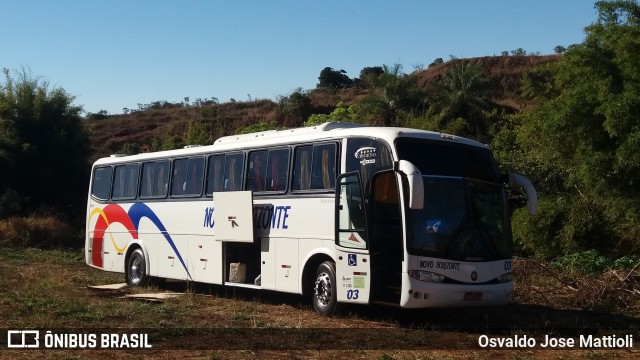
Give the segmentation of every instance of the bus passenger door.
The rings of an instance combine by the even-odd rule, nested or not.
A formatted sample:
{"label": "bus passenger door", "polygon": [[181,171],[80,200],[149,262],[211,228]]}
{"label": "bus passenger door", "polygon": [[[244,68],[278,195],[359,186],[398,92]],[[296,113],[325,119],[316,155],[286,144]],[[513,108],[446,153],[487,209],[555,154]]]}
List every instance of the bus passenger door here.
{"label": "bus passenger door", "polygon": [[341,302],[362,303],[368,303],[371,285],[370,257],[369,252],[367,231],[365,203],[359,174],[355,172],[342,174],[338,179],[338,188],[336,192],[336,251],[337,255],[336,272],[337,300]]}

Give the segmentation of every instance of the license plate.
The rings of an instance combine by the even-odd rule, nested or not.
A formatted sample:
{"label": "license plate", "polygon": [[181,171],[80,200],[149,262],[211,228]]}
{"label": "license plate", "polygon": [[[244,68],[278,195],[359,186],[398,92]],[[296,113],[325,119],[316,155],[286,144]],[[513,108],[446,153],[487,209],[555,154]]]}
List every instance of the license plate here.
{"label": "license plate", "polygon": [[478,301],[482,300],[482,293],[478,292],[466,292],[464,295],[464,300],[467,301]]}

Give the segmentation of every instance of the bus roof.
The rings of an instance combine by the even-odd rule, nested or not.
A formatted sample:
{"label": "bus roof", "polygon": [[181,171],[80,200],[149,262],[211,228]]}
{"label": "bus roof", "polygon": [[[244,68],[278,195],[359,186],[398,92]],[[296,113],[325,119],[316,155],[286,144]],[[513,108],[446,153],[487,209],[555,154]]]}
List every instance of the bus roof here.
{"label": "bus roof", "polygon": [[408,128],[388,127],[374,127],[346,122],[329,122],[318,125],[298,128],[279,130],[272,130],[247,134],[223,136],[214,141],[214,145],[196,146],[187,146],[181,149],[163,151],[126,156],[121,154],[116,154],[97,160],[93,165],[147,160],[159,158],[186,156],[223,151],[229,151],[308,142],[348,137],[362,136],[382,139],[392,144],[395,139],[401,137],[419,138],[440,141],[448,141],[462,143],[468,145],[488,148],[487,145],[462,137],[429,131]]}
{"label": "bus roof", "polygon": [[333,130],[338,130],[356,128],[362,128],[366,125],[346,122],[328,122],[318,125],[298,128],[278,130],[272,130],[247,134],[223,136],[215,141],[214,144],[229,143],[236,143],[248,141],[254,141],[258,139],[272,139],[282,137],[299,136],[307,134],[312,134],[321,133]]}

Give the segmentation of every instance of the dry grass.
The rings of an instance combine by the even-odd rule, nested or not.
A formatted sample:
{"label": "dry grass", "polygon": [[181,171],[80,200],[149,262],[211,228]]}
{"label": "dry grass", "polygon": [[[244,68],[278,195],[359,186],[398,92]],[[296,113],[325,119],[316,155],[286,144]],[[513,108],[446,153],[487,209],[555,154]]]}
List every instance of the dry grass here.
{"label": "dry grass", "polygon": [[[149,332],[154,346],[153,350],[121,351],[89,350],[30,351],[24,352],[2,350],[1,358],[93,358],[126,359],[136,357],[234,359],[259,358],[337,359],[346,357],[360,359],[441,359],[468,358],[485,359],[572,358],[576,357],[599,358],[603,357],[634,358],[638,353],[620,350],[596,351],[586,349],[554,351],[521,349],[517,350],[483,350],[478,348],[477,339],[482,333],[498,336],[556,334],[570,336],[587,331],[598,334],[629,332],[638,336],[640,322],[632,306],[612,313],[579,310],[573,306],[575,299],[564,295],[559,290],[566,279],[554,280],[545,268],[521,259],[516,262],[518,295],[511,306],[496,308],[408,310],[374,306],[348,308],[340,317],[328,318],[316,314],[305,299],[299,296],[178,282],[168,282],[159,287],[129,289],[122,291],[96,292],[85,286],[121,282],[123,275],[103,272],[84,266],[82,251],[53,251],[1,248],[0,257],[0,328],[65,330],[69,329],[102,332],[119,330]],[[121,298],[125,293],[177,290],[186,294],[158,304]],[[545,291],[540,288],[545,282],[552,285]]]}
{"label": "dry grass", "polygon": [[516,258],[514,266],[516,273],[516,296],[515,301],[519,303],[541,305],[559,309],[572,309],[613,313],[631,317],[640,318],[640,273],[637,265],[629,271],[611,270],[596,276],[586,276],[560,269],[552,265],[528,259]]}
{"label": "dry grass", "polygon": [[178,135],[182,138],[185,134],[188,122],[193,121],[205,123],[210,136],[211,144],[216,139],[222,136],[232,134],[236,129],[258,122],[267,122],[277,120],[277,104],[269,100],[259,100],[248,102],[226,103],[225,104],[157,109],[154,108],[125,115],[119,115],[99,120],[86,120],[84,124],[89,135],[93,150],[91,160],[117,153],[125,143],[138,143],[142,148],[149,147],[153,138],[161,139],[167,135]]}
{"label": "dry grass", "polygon": [[[480,66],[481,68],[486,69],[489,79],[494,85],[491,92],[491,100],[498,104],[516,110],[520,110],[535,105],[533,101],[522,97],[520,93],[520,88],[524,75],[535,68],[548,65],[558,60],[560,56],[554,55],[547,55],[543,56],[490,56],[467,59],[463,59],[466,63]],[[434,90],[429,87],[436,82],[451,66],[451,62],[445,62],[444,64],[420,71],[416,74],[418,85],[427,89]]]}
{"label": "dry grass", "polygon": [[12,217],[5,220],[0,220],[0,246],[5,247],[29,247],[46,248],[77,247],[81,242],[81,235],[78,229],[72,226],[66,221],[55,216],[49,215],[33,214],[27,217]]}

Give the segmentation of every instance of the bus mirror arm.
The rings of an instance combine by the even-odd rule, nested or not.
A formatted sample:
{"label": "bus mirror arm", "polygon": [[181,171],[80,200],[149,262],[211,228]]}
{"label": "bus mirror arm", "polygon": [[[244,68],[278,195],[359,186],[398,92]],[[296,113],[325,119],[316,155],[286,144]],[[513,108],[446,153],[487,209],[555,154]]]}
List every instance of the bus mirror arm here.
{"label": "bus mirror arm", "polygon": [[424,206],[424,184],[421,173],[417,167],[409,161],[403,160],[399,160],[396,164],[395,169],[406,175],[407,177],[409,189],[409,209],[422,209]]}
{"label": "bus mirror arm", "polygon": [[530,180],[524,176],[517,174],[509,174],[508,177],[509,183],[520,186],[522,187],[527,195],[528,199],[528,209],[529,215],[534,216],[537,214],[537,194],[534,186]]}

